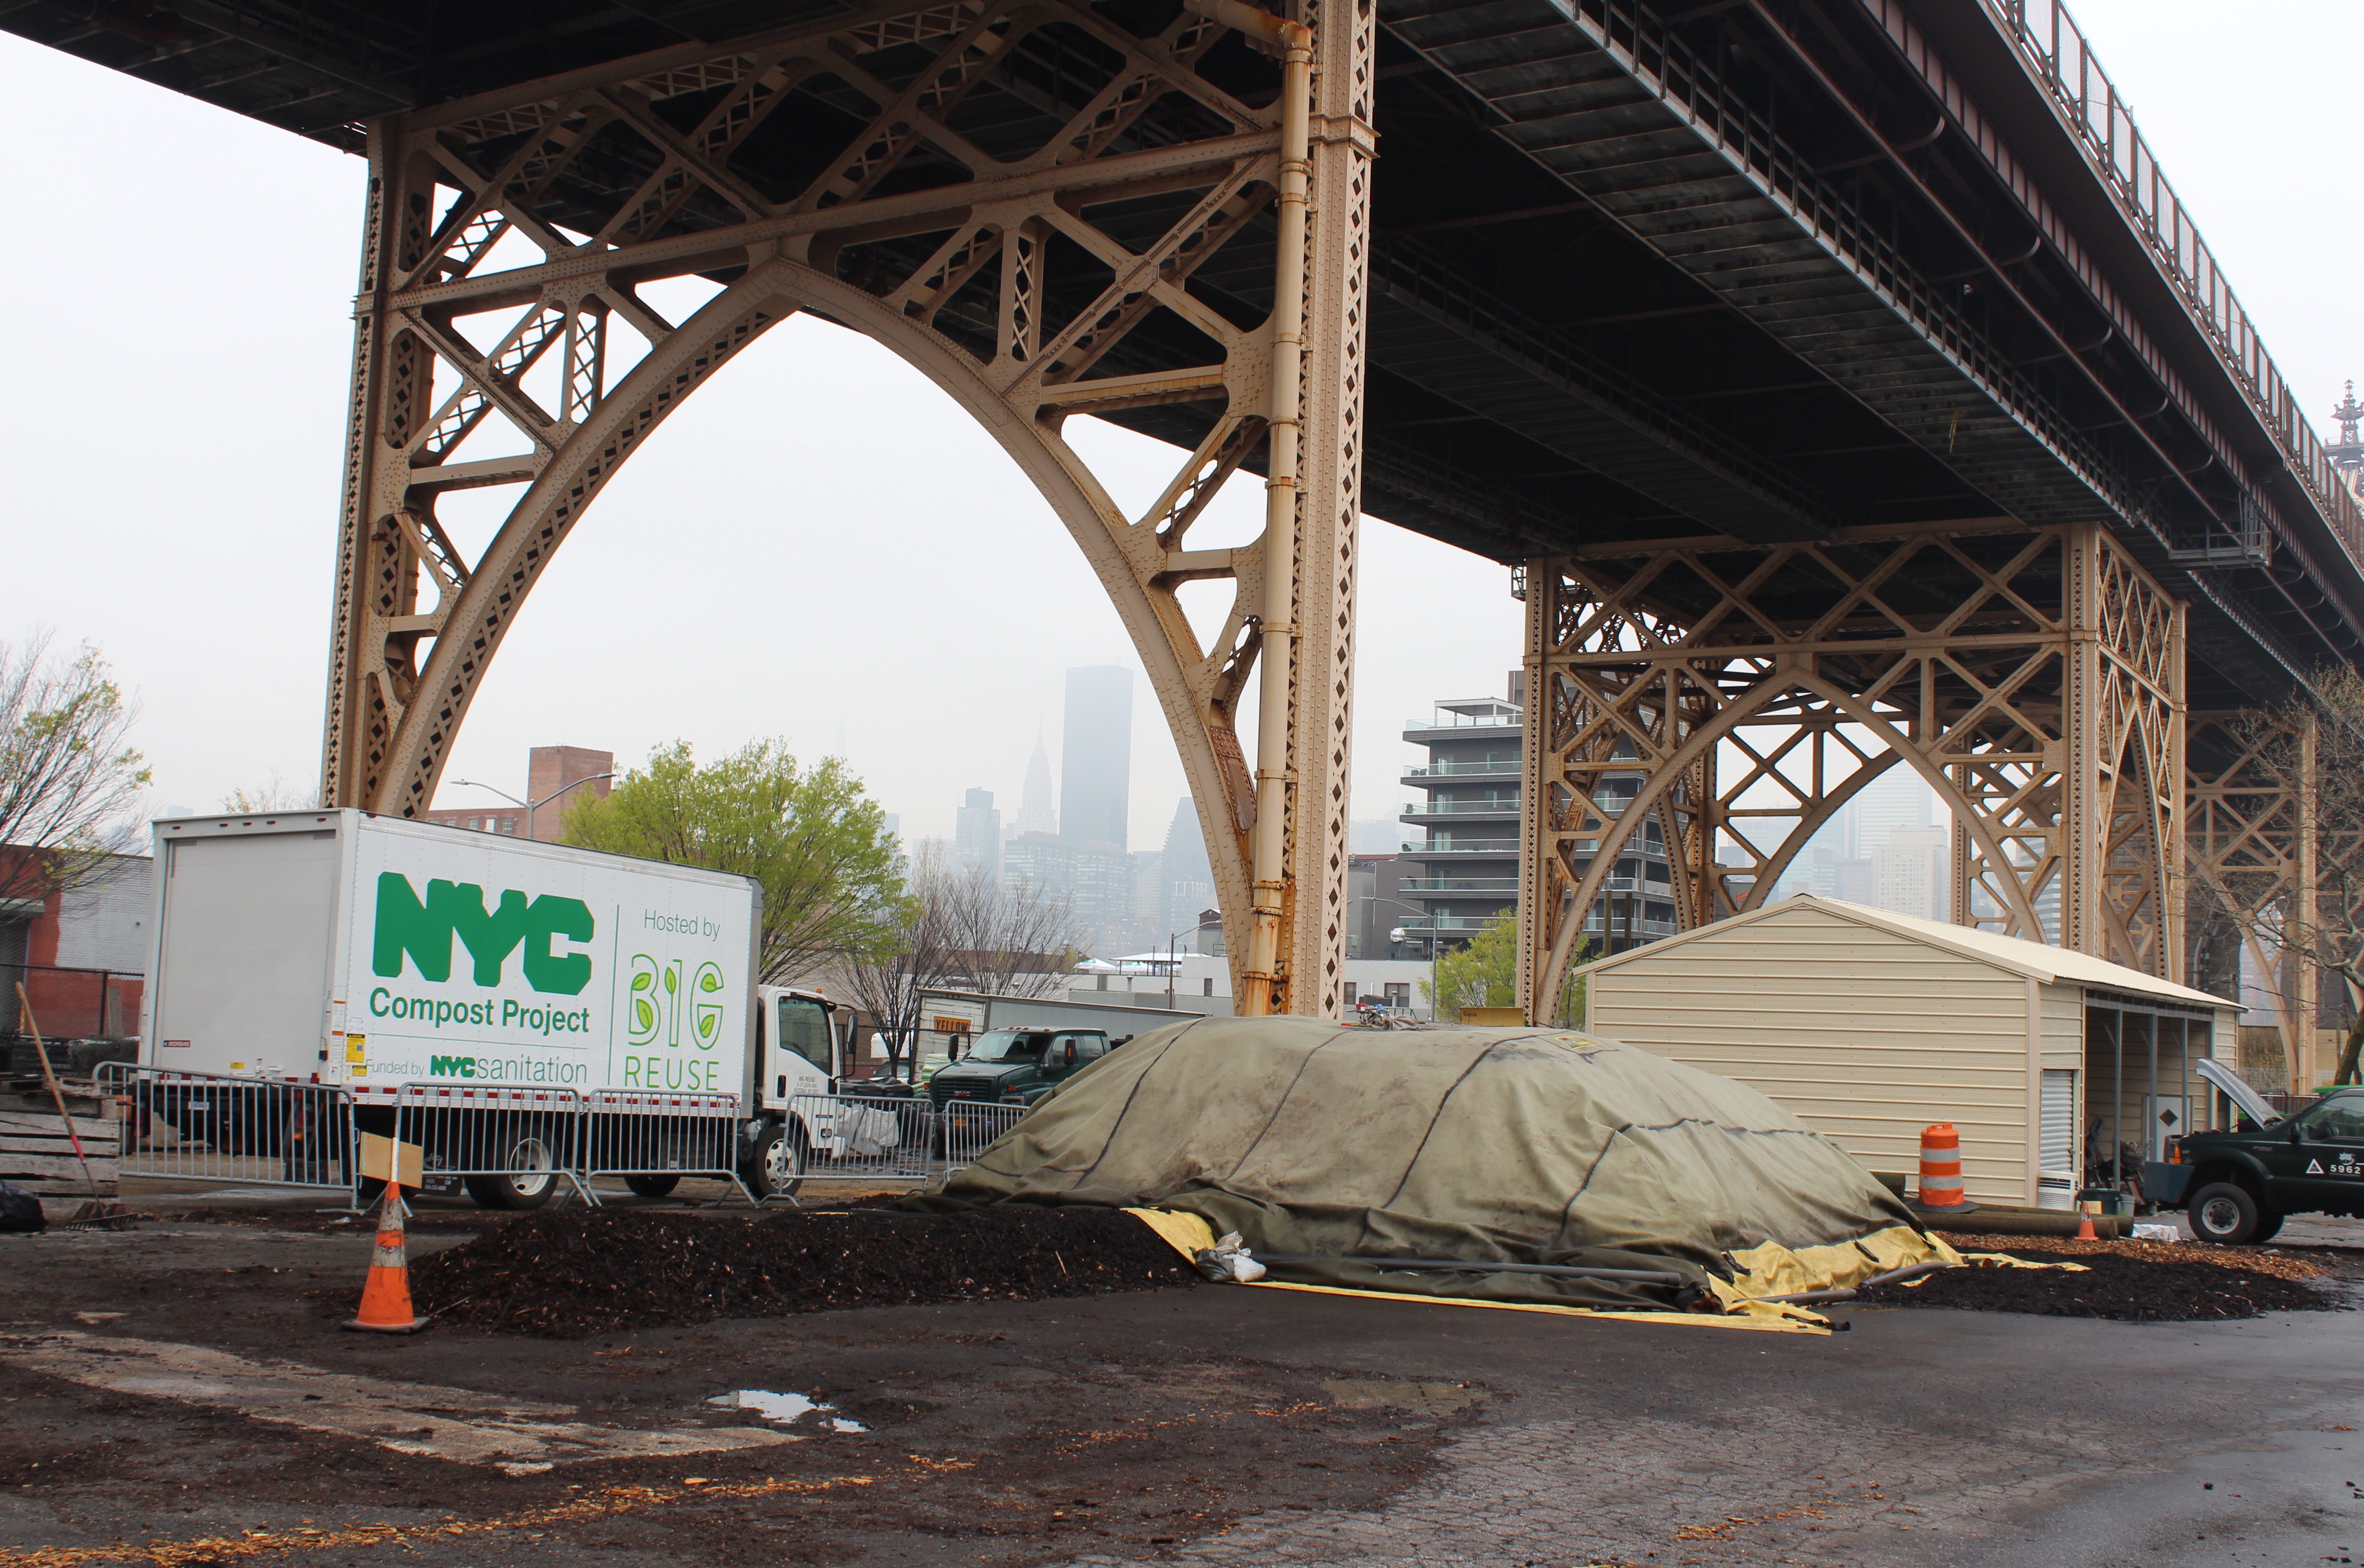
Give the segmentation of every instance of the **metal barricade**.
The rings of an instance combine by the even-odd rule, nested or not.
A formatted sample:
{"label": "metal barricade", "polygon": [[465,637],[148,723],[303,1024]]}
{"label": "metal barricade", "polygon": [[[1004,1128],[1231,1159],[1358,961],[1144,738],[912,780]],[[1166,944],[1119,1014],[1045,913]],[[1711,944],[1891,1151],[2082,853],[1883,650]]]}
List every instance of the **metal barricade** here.
{"label": "metal barricade", "polygon": [[[563,1179],[588,1202],[594,1202],[583,1168],[585,1152],[585,1095],[573,1089],[405,1082],[394,1093],[393,1135],[396,1142],[418,1145],[423,1176],[458,1177],[482,1207],[497,1209],[531,1208],[547,1201]],[[383,1104],[383,1096],[373,1093],[371,1102]]]}
{"label": "metal barricade", "polygon": [[798,1140],[801,1180],[858,1180],[883,1183],[928,1181],[931,1175],[932,1109],[925,1099],[908,1096],[842,1095],[795,1095],[787,1107],[793,1136]]}
{"label": "metal barricade", "polygon": [[937,1107],[943,1176],[947,1177],[976,1158],[987,1147],[1010,1129],[1030,1107],[1020,1105],[951,1099]]}
{"label": "metal barricade", "polygon": [[583,1190],[594,1204],[600,1200],[589,1179],[600,1175],[621,1175],[635,1195],[654,1197],[665,1196],[685,1174],[730,1181],[753,1205],[761,1201],[739,1172],[739,1102],[737,1095],[596,1089],[587,1094]]}
{"label": "metal barricade", "polygon": [[357,1177],[351,1104],[340,1085],[184,1072],[122,1062],[100,1063],[95,1076],[103,1093],[115,1098],[122,1131],[118,1174],[150,1179],[298,1188],[351,1188]]}

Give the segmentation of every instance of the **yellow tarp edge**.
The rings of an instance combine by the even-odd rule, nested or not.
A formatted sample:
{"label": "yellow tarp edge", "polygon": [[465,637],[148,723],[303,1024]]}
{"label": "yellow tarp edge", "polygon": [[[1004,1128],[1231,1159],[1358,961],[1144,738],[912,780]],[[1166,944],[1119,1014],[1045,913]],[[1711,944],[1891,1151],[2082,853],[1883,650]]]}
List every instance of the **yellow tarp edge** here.
{"label": "yellow tarp edge", "polygon": [[[1726,1315],[1599,1309],[1540,1303],[1522,1303],[1395,1293],[1266,1280],[1256,1286],[1337,1296],[1671,1325],[1829,1334],[1829,1326],[1813,1314],[1771,1303],[1750,1302],[1727,1309]],[[1195,1265],[1195,1253],[1212,1246],[1216,1239],[1209,1223],[1199,1216],[1143,1208],[1128,1208],[1123,1211],[1138,1218]]]}

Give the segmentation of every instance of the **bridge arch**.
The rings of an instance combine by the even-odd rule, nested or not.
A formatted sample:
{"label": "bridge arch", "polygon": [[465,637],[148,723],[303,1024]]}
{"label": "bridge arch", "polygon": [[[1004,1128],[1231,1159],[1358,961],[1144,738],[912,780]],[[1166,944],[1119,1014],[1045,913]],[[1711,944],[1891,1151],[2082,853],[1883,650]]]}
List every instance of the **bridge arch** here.
{"label": "bridge arch", "polygon": [[[1346,6],[1297,26],[1222,0],[1202,0],[1153,39],[1123,33],[1081,6],[964,4],[819,25],[714,59],[622,61],[603,80],[562,79],[528,104],[454,105],[374,126],[341,554],[323,763],[323,799],[407,817],[428,809],[452,742],[515,617],[585,509],[647,436],[750,342],[797,311],[815,312],[879,341],[945,391],[1009,453],[1086,554],[1146,666],[1193,790],[1227,927],[1262,940],[1230,944],[1243,1011],[1335,1012],[1343,959],[1348,756],[1368,137],[1310,138],[1315,113],[1367,125],[1371,15]],[[1044,143],[1016,160],[991,160],[943,126],[946,105],[1029,34],[1056,25],[1096,45],[1105,80]],[[794,200],[765,199],[730,168],[730,154],[797,83],[823,76],[868,106],[871,117]],[[1129,518],[1060,432],[1066,417],[1195,407],[1196,444],[1146,514]],[[558,171],[593,147],[638,149],[644,178],[583,243],[536,209]],[[1187,532],[1221,485],[1264,452],[1271,502],[1263,537],[1239,549],[1192,550]],[[1268,223],[1269,292],[1260,322],[1218,308],[1188,287],[1194,271]],[[1233,28],[1282,58],[1276,99],[1254,109],[1194,67]],[[451,488],[523,484],[487,547],[469,560],[435,519],[435,498]],[[692,273],[728,282],[678,327],[647,306],[638,284]],[[1185,582],[1231,579],[1233,603],[1212,645],[1201,647],[1176,595]],[[525,454],[468,462],[457,450],[479,428],[507,423],[531,445]],[[620,321],[649,340],[645,357],[607,386],[608,333]],[[1264,721],[1252,773],[1235,719],[1249,679],[1260,678]],[[891,176],[922,150],[968,179],[898,190]],[[538,245],[541,264],[477,273],[502,239]],[[498,342],[480,349],[454,323],[494,311],[517,311]],[[559,372],[557,409],[536,404],[525,382],[546,359]],[[697,207],[738,222],[668,234],[668,218]],[[1125,133],[1170,99],[1183,105],[1153,139]],[[904,59],[899,77],[865,74],[864,61]],[[456,389],[429,407],[439,368]],[[678,125],[682,101],[703,111],[689,133]]]}

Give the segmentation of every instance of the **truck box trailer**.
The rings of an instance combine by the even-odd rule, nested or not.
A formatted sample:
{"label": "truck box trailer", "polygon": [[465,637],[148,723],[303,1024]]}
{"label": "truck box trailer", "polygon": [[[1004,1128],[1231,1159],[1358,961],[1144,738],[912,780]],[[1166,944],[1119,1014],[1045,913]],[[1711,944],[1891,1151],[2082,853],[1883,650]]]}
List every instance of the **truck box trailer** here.
{"label": "truck box trailer", "polygon": [[852,1041],[843,1009],[811,993],[755,984],[761,888],[742,876],[343,809],[166,820],[154,823],[155,917],[141,1060],[146,1106],[185,1140],[289,1160],[347,1145],[353,1132],[394,1132],[396,1107],[435,1095],[435,1115],[409,1113],[405,1137],[427,1144],[429,1169],[469,1169],[468,1190],[489,1207],[530,1207],[547,1199],[561,1171],[656,1166],[628,1177],[637,1191],[666,1190],[665,1160],[714,1159],[710,1151],[637,1147],[629,1153],[579,1147],[605,1115],[705,1116],[734,1123],[729,1166],[767,1191],[791,1192],[816,1141],[796,1112],[798,1098],[831,1094]]}

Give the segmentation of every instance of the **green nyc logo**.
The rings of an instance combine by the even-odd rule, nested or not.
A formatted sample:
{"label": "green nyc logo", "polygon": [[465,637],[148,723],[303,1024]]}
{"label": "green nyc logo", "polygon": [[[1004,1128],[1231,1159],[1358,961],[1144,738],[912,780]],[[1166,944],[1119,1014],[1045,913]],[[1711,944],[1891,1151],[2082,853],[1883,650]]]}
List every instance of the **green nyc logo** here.
{"label": "green nyc logo", "polygon": [[520,890],[506,890],[488,912],[481,886],[430,879],[423,902],[407,875],[387,871],[378,880],[373,960],[373,972],[381,976],[400,976],[406,955],[427,981],[448,982],[452,975],[453,938],[464,944],[473,962],[473,983],[486,989],[500,985],[507,956],[523,946],[523,975],[535,992],[568,995],[579,995],[592,979],[593,962],[586,953],[552,953],[552,941],[558,937],[586,942],[596,932],[592,910],[580,899],[546,895],[529,899]]}

